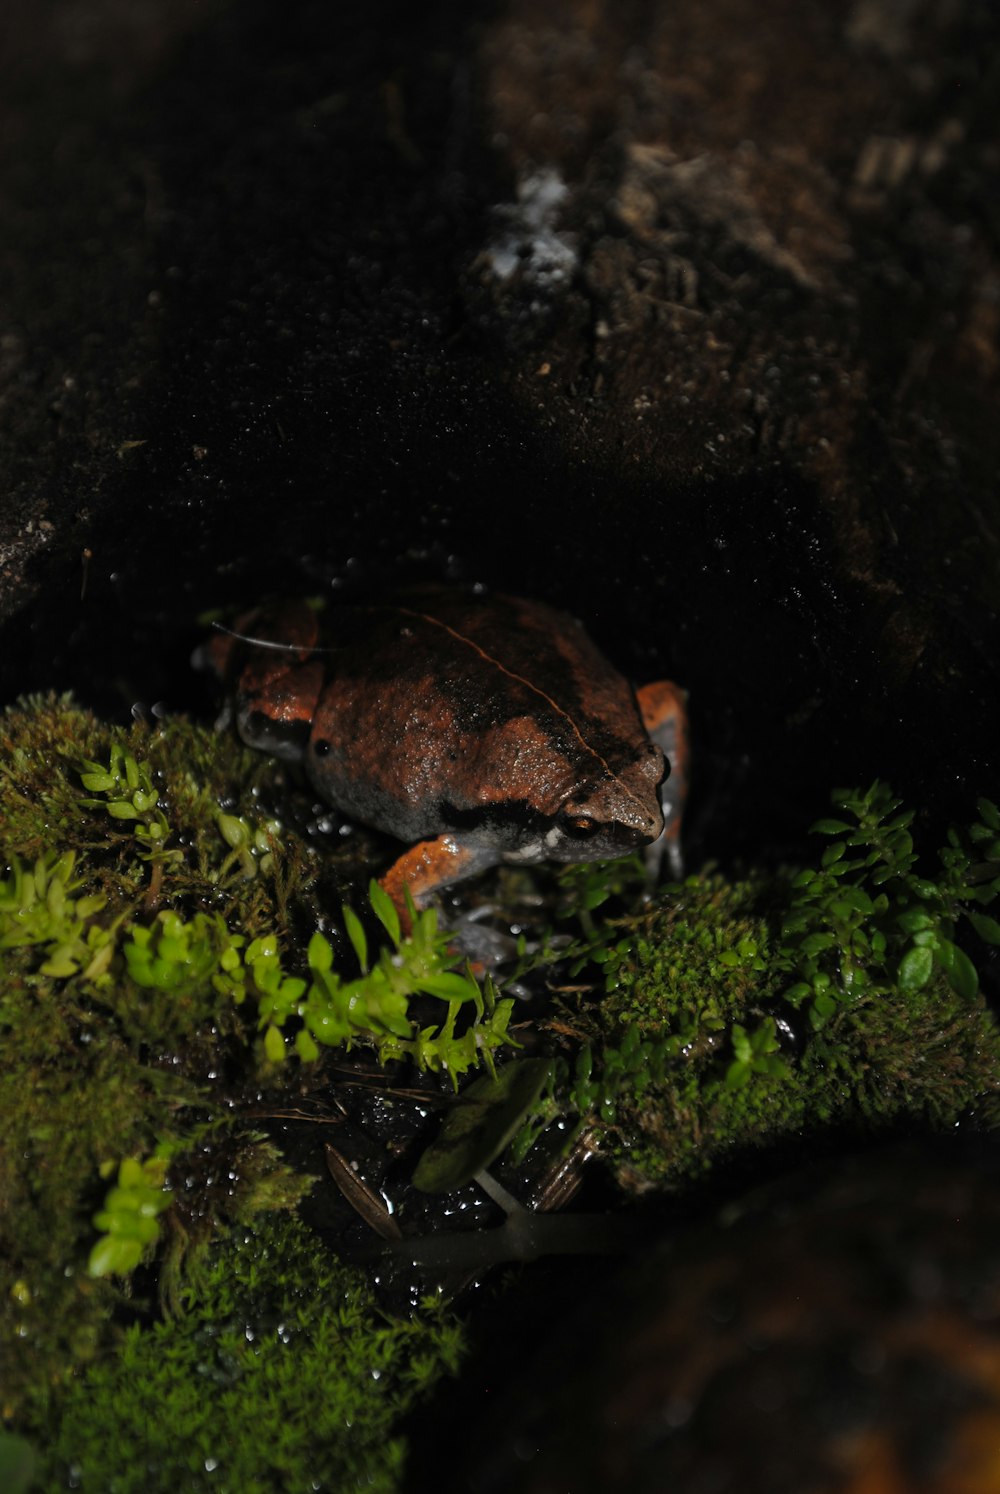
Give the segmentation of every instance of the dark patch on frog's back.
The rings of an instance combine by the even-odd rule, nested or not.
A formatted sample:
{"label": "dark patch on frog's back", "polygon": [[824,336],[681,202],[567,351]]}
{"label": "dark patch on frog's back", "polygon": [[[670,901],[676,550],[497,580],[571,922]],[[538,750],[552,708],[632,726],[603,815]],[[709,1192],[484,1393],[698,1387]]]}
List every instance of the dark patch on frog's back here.
{"label": "dark patch on frog's back", "polygon": [[368,689],[409,679],[417,690],[430,678],[452,714],[458,732],[477,732],[529,715],[543,728],[557,750],[573,760],[585,749],[599,756],[613,772],[636,759],[647,740],[632,692],[623,678],[606,661],[574,618],[543,605],[504,596],[491,596],[487,602],[446,591],[410,593],[399,600],[369,607],[334,609],[327,618],[334,651],[329,662],[331,676],[365,681]]}

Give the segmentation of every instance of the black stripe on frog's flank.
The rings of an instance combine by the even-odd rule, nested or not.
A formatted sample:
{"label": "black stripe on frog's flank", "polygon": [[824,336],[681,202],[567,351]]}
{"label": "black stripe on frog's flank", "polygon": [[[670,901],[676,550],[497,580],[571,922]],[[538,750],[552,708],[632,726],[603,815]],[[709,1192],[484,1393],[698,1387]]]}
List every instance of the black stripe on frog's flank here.
{"label": "black stripe on frog's flank", "polygon": [[552,826],[553,820],[540,812],[525,800],[506,800],[501,802],[462,808],[448,801],[439,801],[438,808],[441,824],[448,830],[473,830],[494,826],[515,826],[526,831],[543,833]]}

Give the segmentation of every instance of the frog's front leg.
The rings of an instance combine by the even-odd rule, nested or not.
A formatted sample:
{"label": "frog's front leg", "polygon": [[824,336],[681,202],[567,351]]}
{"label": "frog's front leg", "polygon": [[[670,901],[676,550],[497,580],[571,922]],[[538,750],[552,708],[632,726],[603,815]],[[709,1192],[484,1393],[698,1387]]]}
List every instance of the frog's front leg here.
{"label": "frog's front leg", "polygon": [[636,695],[646,730],[652,741],[661,748],[670,765],[670,770],[661,787],[660,796],[664,819],[664,829],[661,835],[645,852],[651,881],[657,879],[664,852],[667,857],[671,875],[678,880],[683,874],[683,860],[680,842],[681,825],[688,791],[689,753],[688,715],[686,705],[687,693],[671,681],[656,681],[637,689]]}
{"label": "frog's front leg", "polygon": [[389,896],[399,913],[403,930],[408,933],[411,928],[406,896],[407,888],[417,908],[422,908],[440,890],[479,873],[498,863],[501,857],[491,848],[470,846],[447,832],[435,838],[419,842],[401,855],[380,880],[380,885]]}

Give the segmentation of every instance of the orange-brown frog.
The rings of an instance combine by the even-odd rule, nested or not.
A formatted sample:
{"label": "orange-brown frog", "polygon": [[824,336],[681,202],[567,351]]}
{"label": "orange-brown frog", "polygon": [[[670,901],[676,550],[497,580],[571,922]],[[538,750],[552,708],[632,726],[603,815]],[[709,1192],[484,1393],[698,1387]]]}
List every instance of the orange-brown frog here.
{"label": "orange-brown frog", "polygon": [[405,887],[420,907],[438,890],[500,862],[579,862],[620,857],[644,846],[667,851],[675,870],[679,867],[678,834],[686,788],[687,734],[683,692],[667,681],[634,690],[601,654],[576,620],[539,602],[434,587],[379,604],[333,606],[320,616],[303,602],[270,605],[240,619],[237,633],[216,638],[206,649],[208,662],[234,690],[236,729],[249,745],[301,763],[318,795],[345,814],[410,844],[381,881],[405,919]]}

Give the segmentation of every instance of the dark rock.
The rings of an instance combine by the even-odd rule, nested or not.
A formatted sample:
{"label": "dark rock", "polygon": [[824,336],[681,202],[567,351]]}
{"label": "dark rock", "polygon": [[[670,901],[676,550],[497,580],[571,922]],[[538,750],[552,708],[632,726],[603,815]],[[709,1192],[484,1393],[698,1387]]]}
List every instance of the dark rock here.
{"label": "dark rock", "polygon": [[[945,1494],[997,1488],[1000,1438],[1000,1272],[994,1248],[998,1223],[997,1160],[913,1145],[819,1170],[760,1192],[703,1227],[687,1232],[610,1281],[595,1283],[580,1312],[507,1385],[482,1385],[481,1405],[464,1404],[465,1424],[474,1428],[473,1470],[437,1486],[483,1494],[502,1489],[525,1494],[654,1494],[670,1488],[696,1494],[882,1490],[900,1494]],[[410,1487],[425,1487],[426,1467],[415,1464]]]}

